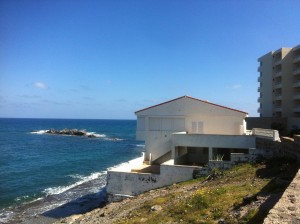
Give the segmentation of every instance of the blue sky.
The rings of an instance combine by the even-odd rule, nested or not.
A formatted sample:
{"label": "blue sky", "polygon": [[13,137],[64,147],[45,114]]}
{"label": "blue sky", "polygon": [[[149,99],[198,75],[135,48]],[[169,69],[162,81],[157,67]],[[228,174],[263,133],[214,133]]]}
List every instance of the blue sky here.
{"label": "blue sky", "polygon": [[43,1],[1,0],[0,5],[0,117],[61,118],[135,119],[134,112],[140,109],[175,98],[186,95],[249,112],[249,116],[257,116],[258,58],[268,52],[283,47],[292,47],[300,44],[300,1],[263,1],[217,0],[213,1],[167,0],[114,0],[110,1],[90,0],[59,0]]}

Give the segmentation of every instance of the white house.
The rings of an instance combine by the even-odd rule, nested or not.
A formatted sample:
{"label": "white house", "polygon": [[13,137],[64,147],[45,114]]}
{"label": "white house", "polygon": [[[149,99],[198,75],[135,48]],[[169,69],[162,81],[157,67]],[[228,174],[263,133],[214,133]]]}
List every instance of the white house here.
{"label": "white house", "polygon": [[[187,96],[183,96],[145,109],[140,110],[135,113],[137,116],[137,139],[145,141],[145,147],[146,151],[145,156],[145,162],[154,163],[161,163],[172,158],[175,158],[174,152],[172,153],[172,138],[174,138],[173,134],[177,132],[182,132],[191,136],[191,134],[214,135],[244,135],[246,131],[245,117],[247,117],[247,113],[242,111],[237,110]],[[182,154],[184,150],[181,147],[177,153]],[[210,146],[201,144],[198,147]]]}
{"label": "white house", "polygon": [[258,136],[274,140],[279,140],[278,132],[273,130],[257,129],[251,132],[246,130],[245,117],[247,117],[247,113],[242,111],[215,104],[187,96],[183,96],[163,103],[140,110],[135,113],[137,116],[137,139],[145,141],[145,152],[144,157],[130,162],[125,166],[108,171],[107,180],[107,192],[109,196],[122,195],[136,195],[149,190],[192,179],[195,173],[207,174],[210,168],[217,167],[229,167],[238,162],[253,160],[258,154],[270,155],[270,151],[262,149],[256,149],[256,137]]}

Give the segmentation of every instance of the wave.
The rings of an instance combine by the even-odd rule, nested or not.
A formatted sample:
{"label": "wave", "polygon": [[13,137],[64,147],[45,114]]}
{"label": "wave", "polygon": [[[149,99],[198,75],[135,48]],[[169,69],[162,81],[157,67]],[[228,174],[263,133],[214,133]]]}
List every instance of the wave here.
{"label": "wave", "polygon": [[[104,171],[100,172],[96,172],[92,173],[88,176],[84,176],[79,174],[75,174],[69,175],[67,176],[77,180],[75,183],[65,186],[52,187],[48,188],[43,191],[46,195],[46,196],[51,195],[55,195],[63,193],[73,188],[92,180],[94,180],[101,177],[102,176],[104,177],[107,173],[107,171]],[[144,157],[144,153],[142,153],[142,156],[126,162],[124,162],[115,166],[114,166],[107,168],[107,170],[118,169],[128,168],[129,167],[141,164],[143,161]]]}
{"label": "wave", "polygon": [[115,138],[105,138],[105,140],[110,141],[123,141],[125,139]]}
{"label": "wave", "polygon": [[104,138],[107,136],[104,134],[98,134],[95,132],[87,132],[86,135],[89,136],[93,136],[97,138]]}
{"label": "wave", "polygon": [[77,174],[73,175],[69,175],[69,177],[71,177],[78,180],[78,181],[70,185],[64,186],[52,187],[48,188],[43,191],[46,195],[46,196],[51,195],[55,195],[63,193],[86,182],[96,179],[106,174],[108,172],[104,171],[101,171],[103,172],[98,172],[92,173],[88,176],[84,176]]}
{"label": "wave", "polygon": [[17,201],[22,201],[27,199],[30,197],[27,195],[23,196],[21,196],[14,199],[14,201],[19,202]]}
{"label": "wave", "polygon": [[50,131],[48,130],[39,130],[30,132],[32,134],[46,134],[47,131]]}
{"label": "wave", "polygon": [[144,159],[144,154],[142,151],[142,156],[139,157],[126,162],[124,162],[115,166],[111,167],[107,169],[108,171],[111,170],[121,170],[125,172],[126,171],[130,171],[132,167],[135,167],[142,164]]}
{"label": "wave", "polygon": [[137,144],[136,147],[146,148],[145,147],[145,145],[143,144]]}

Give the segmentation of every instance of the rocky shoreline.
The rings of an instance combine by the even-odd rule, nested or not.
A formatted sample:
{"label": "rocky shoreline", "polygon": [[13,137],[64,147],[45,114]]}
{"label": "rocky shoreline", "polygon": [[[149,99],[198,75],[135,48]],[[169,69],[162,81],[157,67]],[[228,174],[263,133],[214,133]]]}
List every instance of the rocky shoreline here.
{"label": "rocky shoreline", "polygon": [[97,136],[95,134],[91,134],[85,131],[86,130],[71,129],[67,129],[59,130],[51,129],[44,132],[47,134],[62,135],[79,136],[84,136],[90,138],[96,138]]}

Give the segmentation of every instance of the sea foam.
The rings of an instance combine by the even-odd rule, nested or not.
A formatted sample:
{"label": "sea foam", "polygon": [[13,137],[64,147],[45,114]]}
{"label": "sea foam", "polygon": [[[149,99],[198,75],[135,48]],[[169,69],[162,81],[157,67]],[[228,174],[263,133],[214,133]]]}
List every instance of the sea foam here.
{"label": "sea foam", "polygon": [[39,130],[30,132],[32,134],[46,134],[47,131],[50,131],[48,130]]}
{"label": "sea foam", "polygon": [[142,151],[142,156],[131,160],[127,162],[122,163],[112,167],[108,168],[108,170],[114,170],[126,172],[130,172],[133,167],[136,167],[142,164],[143,164],[144,157],[144,153]]}
{"label": "sea foam", "polygon": [[107,172],[105,171],[101,171],[103,172],[98,172],[92,173],[88,176],[83,176],[78,174],[72,175],[68,175],[71,177],[78,180],[78,181],[72,184],[65,186],[51,187],[44,190],[43,193],[44,193],[48,196],[49,195],[55,195],[63,193],[86,182],[99,178],[102,176],[106,175]]}

